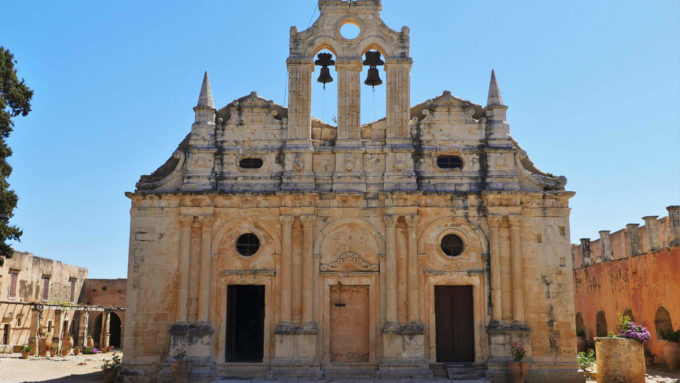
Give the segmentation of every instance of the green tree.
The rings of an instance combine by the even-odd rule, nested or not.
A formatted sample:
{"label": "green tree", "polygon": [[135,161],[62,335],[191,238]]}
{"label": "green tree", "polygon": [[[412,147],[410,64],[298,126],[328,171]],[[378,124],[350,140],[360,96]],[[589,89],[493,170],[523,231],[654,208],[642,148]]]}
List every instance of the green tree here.
{"label": "green tree", "polygon": [[12,256],[13,250],[7,242],[11,240],[18,240],[23,233],[18,227],[8,224],[13,215],[13,211],[17,204],[18,198],[15,192],[9,189],[9,184],[7,180],[13,170],[6,160],[12,153],[6,141],[13,129],[14,125],[12,118],[20,115],[25,116],[31,111],[30,102],[34,92],[26,86],[23,79],[19,80],[14,66],[16,62],[11,52],[0,46],[0,266],[4,265],[4,260]]}

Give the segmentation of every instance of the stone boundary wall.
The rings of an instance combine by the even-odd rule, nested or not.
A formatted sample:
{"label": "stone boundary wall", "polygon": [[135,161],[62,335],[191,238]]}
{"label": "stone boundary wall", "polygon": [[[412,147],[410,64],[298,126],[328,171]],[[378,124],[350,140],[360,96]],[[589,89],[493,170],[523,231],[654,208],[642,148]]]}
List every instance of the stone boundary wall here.
{"label": "stone boundary wall", "polygon": [[633,316],[634,321],[648,328],[651,334],[651,342],[644,347],[656,356],[656,363],[663,363],[663,353],[665,342],[660,339],[659,327],[670,326],[675,330],[680,329],[680,301],[677,294],[680,289],[680,279],[677,274],[680,269],[680,235],[678,235],[680,206],[668,206],[669,218],[645,217],[646,225],[642,227],[632,224],[608,236],[609,231],[600,231],[601,239],[591,242],[587,239],[581,239],[581,245],[572,245],[573,258],[576,318],[576,329],[585,331],[587,339],[591,340],[598,335],[598,324],[601,334],[616,330],[619,314],[628,314]]}

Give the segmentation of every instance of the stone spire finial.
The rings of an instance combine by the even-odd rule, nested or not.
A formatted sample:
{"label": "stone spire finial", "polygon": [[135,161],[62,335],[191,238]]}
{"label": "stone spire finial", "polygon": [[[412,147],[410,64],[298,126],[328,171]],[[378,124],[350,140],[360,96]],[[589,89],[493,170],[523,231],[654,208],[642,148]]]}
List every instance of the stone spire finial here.
{"label": "stone spire finial", "polygon": [[490,82],[488,95],[487,106],[496,105],[504,105],[503,101],[498,84],[496,78],[494,69],[492,70]]}
{"label": "stone spire finial", "polygon": [[215,109],[214,105],[208,73],[207,70],[204,75],[203,81],[197,105],[197,107],[209,107]]}

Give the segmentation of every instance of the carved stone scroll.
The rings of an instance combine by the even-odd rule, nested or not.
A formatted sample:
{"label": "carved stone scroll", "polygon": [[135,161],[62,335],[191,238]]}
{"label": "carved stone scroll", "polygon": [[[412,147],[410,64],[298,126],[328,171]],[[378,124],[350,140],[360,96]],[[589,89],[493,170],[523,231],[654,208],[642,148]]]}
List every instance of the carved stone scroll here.
{"label": "carved stone scroll", "polygon": [[358,255],[352,252],[346,252],[341,255],[332,262],[320,265],[320,271],[325,272],[359,271],[360,272],[376,272],[380,269],[378,265],[372,265],[365,261]]}

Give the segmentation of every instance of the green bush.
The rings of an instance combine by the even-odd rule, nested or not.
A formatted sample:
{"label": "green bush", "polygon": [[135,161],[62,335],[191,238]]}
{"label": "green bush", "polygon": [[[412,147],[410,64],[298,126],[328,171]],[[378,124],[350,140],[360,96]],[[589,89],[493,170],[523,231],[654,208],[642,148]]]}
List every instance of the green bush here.
{"label": "green bush", "polygon": [[596,360],[594,354],[594,350],[590,349],[587,353],[585,352],[579,352],[577,356],[578,362],[579,367],[584,371],[586,372],[590,372],[589,369],[595,364]]}

